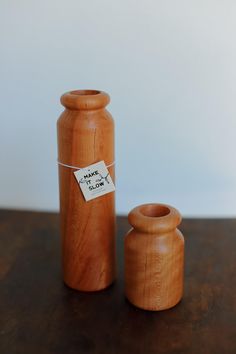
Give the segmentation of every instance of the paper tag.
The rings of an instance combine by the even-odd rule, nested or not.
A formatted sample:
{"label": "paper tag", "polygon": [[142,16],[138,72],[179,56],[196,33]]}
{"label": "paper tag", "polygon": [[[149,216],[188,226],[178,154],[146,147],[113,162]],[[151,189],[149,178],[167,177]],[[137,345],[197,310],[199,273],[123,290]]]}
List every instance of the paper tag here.
{"label": "paper tag", "polygon": [[82,192],[86,201],[92,200],[93,199],[111,192],[115,191],[115,187],[112,180],[108,170],[103,160],[94,164],[90,165],[85,168],[75,171],[74,174],[78,182]]}

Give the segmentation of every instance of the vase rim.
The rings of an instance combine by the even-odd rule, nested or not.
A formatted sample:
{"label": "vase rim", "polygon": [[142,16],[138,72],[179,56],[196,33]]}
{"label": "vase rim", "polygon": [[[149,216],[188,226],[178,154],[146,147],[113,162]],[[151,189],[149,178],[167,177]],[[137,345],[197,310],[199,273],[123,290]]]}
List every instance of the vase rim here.
{"label": "vase rim", "polygon": [[154,203],[150,203],[144,204],[138,206],[131,210],[128,216],[129,221],[132,226],[136,229],[143,232],[152,233],[164,233],[172,230],[176,228],[180,224],[182,219],[181,215],[178,210],[171,206],[166,204]]}
{"label": "vase rim", "polygon": [[110,101],[110,96],[105,92],[100,90],[88,89],[77,89],[79,90],[74,90],[64,93],[61,97],[61,102],[64,107],[68,109],[75,110],[92,110],[101,109],[107,106]]}

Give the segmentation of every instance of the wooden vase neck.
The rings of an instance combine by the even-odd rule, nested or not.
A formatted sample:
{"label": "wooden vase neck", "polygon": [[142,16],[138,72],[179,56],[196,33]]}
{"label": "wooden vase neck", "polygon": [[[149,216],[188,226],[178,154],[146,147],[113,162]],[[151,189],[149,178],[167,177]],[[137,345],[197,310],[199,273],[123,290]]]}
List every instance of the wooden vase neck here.
{"label": "wooden vase neck", "polygon": [[136,231],[149,234],[161,235],[172,231],[176,229],[176,227],[180,224],[182,219],[180,213],[174,208],[170,206],[163,204],[144,204],[135,208],[129,213],[128,218],[129,222],[133,227]]}
{"label": "wooden vase neck", "polygon": [[63,106],[67,109],[72,110],[95,110],[102,109],[106,107],[110,101],[110,98],[108,94],[102,91],[92,90],[74,90],[76,91],[71,91],[66,93],[61,96],[61,102]]}

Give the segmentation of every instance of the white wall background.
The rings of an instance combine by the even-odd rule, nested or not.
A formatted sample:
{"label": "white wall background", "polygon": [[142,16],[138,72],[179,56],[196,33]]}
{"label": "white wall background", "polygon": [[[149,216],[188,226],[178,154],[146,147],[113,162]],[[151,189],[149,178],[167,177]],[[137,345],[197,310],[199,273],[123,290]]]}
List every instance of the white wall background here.
{"label": "white wall background", "polygon": [[228,0],[144,0],[121,0],[117,1],[105,0],[84,1],[72,0],[42,0],[38,1],[22,0],[0,0],[0,6],[0,167],[0,207],[12,208],[58,210],[58,195],[56,135],[56,120],[62,110],[59,101],[60,94],[72,89],[85,88],[101,89],[108,92],[112,99],[109,109],[116,121],[117,199],[117,213],[126,213],[135,205],[147,202],[166,202],[175,206],[186,216],[236,216],[236,102],[236,2]]}

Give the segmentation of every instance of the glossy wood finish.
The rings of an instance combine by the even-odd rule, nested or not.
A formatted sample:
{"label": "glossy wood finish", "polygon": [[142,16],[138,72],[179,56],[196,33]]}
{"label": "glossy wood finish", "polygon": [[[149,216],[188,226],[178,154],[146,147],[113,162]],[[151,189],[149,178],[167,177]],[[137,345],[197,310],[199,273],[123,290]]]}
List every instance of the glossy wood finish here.
{"label": "glossy wood finish", "polygon": [[125,290],[126,296],[132,304],[142,309],[155,311],[167,309],[173,307],[181,300],[183,293],[184,244],[184,239],[182,234],[177,228],[181,221],[181,215],[176,209],[170,206],[162,204],[144,204],[135,208],[129,213],[128,218],[130,223],[133,227],[127,234],[125,238]]}
{"label": "glossy wood finish", "polygon": [[[87,202],[85,201],[74,175],[75,170],[59,165],[60,201],[63,276],[65,283],[75,289],[87,291],[98,291],[108,286],[114,281],[115,275],[115,201],[114,192],[105,195]],[[82,168],[99,161],[104,160],[105,164],[109,165],[114,162],[114,123],[110,114],[105,108],[110,100],[108,95],[104,92],[91,90],[79,90],[66,93],[61,98],[61,102],[66,108],[60,117],[57,124],[58,130],[58,160],[65,164]],[[110,166],[109,171],[114,182],[114,166]]]}
{"label": "glossy wood finish", "polygon": [[123,246],[124,236],[130,227],[125,217],[118,219],[117,253],[118,257],[118,277],[114,285],[103,291],[94,293],[87,293],[75,291],[65,286],[61,281],[61,267],[59,233],[59,219],[58,214],[11,211],[1,210],[0,215],[0,354],[7,354],[126,354],[213,354],[236,354],[236,281],[235,270],[236,248],[236,219],[184,219],[180,227],[185,237],[185,290],[183,299],[179,304],[170,310],[155,312],[141,310],[131,305],[124,297]]}

